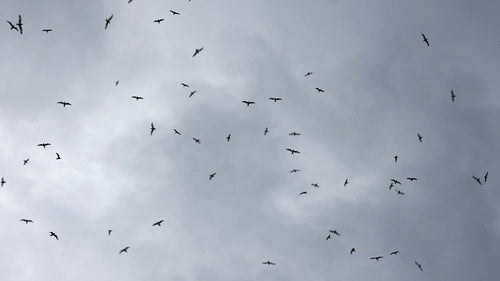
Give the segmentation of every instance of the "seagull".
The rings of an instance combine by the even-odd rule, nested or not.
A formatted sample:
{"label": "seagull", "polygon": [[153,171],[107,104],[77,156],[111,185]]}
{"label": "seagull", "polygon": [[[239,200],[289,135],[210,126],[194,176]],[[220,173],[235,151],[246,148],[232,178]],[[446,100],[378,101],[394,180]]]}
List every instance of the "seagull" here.
{"label": "seagull", "polygon": [[255,102],[251,101],[247,101],[246,100],[242,101],[244,103],[248,106],[250,106],[250,104],[255,104]]}
{"label": "seagull", "polygon": [[105,27],[105,31],[107,29],[109,24],[110,24],[110,22],[113,17],[113,15],[110,16],[110,17],[106,19]]}
{"label": "seagull", "polygon": [[200,142],[201,144],[200,139],[194,138],[195,137],[192,138],[195,142],[196,143],[200,144]]}
{"label": "seagull", "polygon": [[419,142],[422,142],[423,137],[419,134],[417,134],[417,136],[419,140]]}
{"label": "seagull", "polygon": [[118,79],[115,83],[115,86],[118,86],[119,82],[119,81]]}
{"label": "seagull", "polygon": [[291,152],[292,156],[295,152],[296,153],[300,154],[300,152],[296,150],[288,148],[286,150]]}
{"label": "seagull", "polygon": [[60,101],[56,103],[63,105],[63,107],[66,107],[67,105],[71,106],[71,103],[63,101]]}
{"label": "seagull", "polygon": [[266,127],[264,133],[264,135],[267,135],[268,131],[269,133],[268,127]]}
{"label": "seagull", "polygon": [[487,181],[488,176],[488,172],[487,172],[484,177],[484,183],[488,182]]}
{"label": "seagull", "polygon": [[312,183],[311,186],[313,186],[317,188],[319,188],[319,184],[317,183]]}
{"label": "seagull", "polygon": [[389,188],[389,190],[393,189],[391,188],[394,187],[394,184],[395,183],[391,182]]}
{"label": "seagull", "polygon": [[51,230],[50,235],[51,236],[55,237],[56,240],[58,240],[58,236],[53,232]]}
{"label": "seagull", "polygon": [[61,158],[59,154],[59,153],[56,152],[56,160],[61,160]]}
{"label": "seagull", "polygon": [[178,130],[174,129],[173,129],[175,134],[181,135],[181,134]]}
{"label": "seagull", "polygon": [[192,97],[197,91],[196,90],[191,92],[190,93],[189,97]]}
{"label": "seagull", "polygon": [[313,72],[308,72],[303,76],[305,77],[309,76],[313,74]]}
{"label": "seagull", "polygon": [[153,123],[151,123],[150,134],[150,135],[154,134],[152,133],[157,129],[155,128]]}
{"label": "seagull", "polygon": [[301,134],[302,133],[293,132],[288,134],[290,135],[288,136],[300,136]]}
{"label": "seagull", "polygon": [[25,224],[32,223],[34,222],[30,219],[21,219],[19,220],[25,222]]}
{"label": "seagull", "polygon": [[307,194],[307,191],[302,191],[304,192],[299,193],[299,197],[301,195],[303,195]]}
{"label": "seagull", "polygon": [[209,175],[209,180],[212,180],[216,174],[216,172],[213,173]]}
{"label": "seagull", "polygon": [[48,33],[52,31],[52,29],[42,29],[42,32],[44,32]]}
{"label": "seagull", "polygon": [[275,102],[282,100],[282,98],[276,97],[270,97],[269,100],[273,100]]}
{"label": "seagull", "polygon": [[184,87],[189,87],[189,85],[184,83],[182,83],[180,84]]}
{"label": "seagull", "polygon": [[295,173],[301,171],[298,169],[294,169],[290,170],[290,173]]}
{"label": "seagull", "polygon": [[271,265],[275,265],[275,263],[274,262],[266,261],[267,262],[262,262],[262,264]]}
{"label": "seagull", "polygon": [[391,252],[390,255],[396,255],[400,252],[398,251],[393,251],[395,252]]}
{"label": "seagull", "polygon": [[334,234],[340,237],[341,236],[339,232],[336,230],[329,230],[329,232]]}
{"label": "seagull", "polygon": [[0,186],[3,187],[6,182],[3,176],[0,181]]}
{"label": "seagull", "polygon": [[8,22],[10,26],[10,30],[15,29],[17,31],[19,31],[17,27],[11,22],[7,20],[7,24]]}
{"label": "seagull", "polygon": [[161,220],[156,222],[151,226],[161,226],[161,223],[165,222],[163,221],[165,220]]}
{"label": "seagull", "polygon": [[346,187],[349,182],[348,183],[348,179],[346,179],[344,183],[344,187]]}
{"label": "seagull", "polygon": [[126,247],[119,251],[119,254],[124,253],[122,252],[128,253],[128,249],[131,247],[126,246],[128,247]]}
{"label": "seagull", "polygon": [[22,24],[23,26],[22,19],[21,15],[18,15],[18,23],[16,25],[18,26],[20,34],[21,34],[23,33]]}
{"label": "seagull", "polygon": [[162,18],[161,19],[157,19],[153,21],[157,23],[159,24],[163,21],[165,20]]}
{"label": "seagull", "polygon": [[143,97],[139,96],[132,96],[131,98],[137,99],[135,100],[137,101],[143,99]]}
{"label": "seagull", "polygon": [[481,185],[482,185],[482,183],[480,179],[481,178],[478,178],[474,176],[472,176],[474,179],[475,180]]}
{"label": "seagull", "polygon": [[378,260],[384,257],[382,256],[378,256],[376,257],[372,257],[369,259],[375,259],[376,261],[380,261]]}
{"label": "seagull", "polygon": [[172,10],[168,10],[174,15],[180,15],[180,13]]}
{"label": "seagull", "polygon": [[397,154],[396,156],[394,156],[395,163],[397,163],[398,159],[398,158]]}
{"label": "seagull", "polygon": [[455,102],[455,99],[456,95],[455,95],[453,90],[451,90],[451,98],[452,102]]}
{"label": "seagull", "polygon": [[199,48],[201,49],[195,49],[195,51],[193,55],[191,56],[194,57],[201,52],[204,48],[204,47]]}
{"label": "seagull", "polygon": [[411,181],[412,182],[417,180],[417,178],[413,177],[407,177],[406,179]]}
{"label": "seagull", "polygon": [[128,4],[129,4],[134,0],[128,0]]}
{"label": "seagull", "polygon": [[352,248],[350,251],[351,256],[352,254],[352,253],[356,251],[355,248]]}
{"label": "seagull", "polygon": [[401,190],[396,190],[398,195],[405,195],[405,193],[400,191]]}
{"label": "seagull", "polygon": [[393,179],[389,179],[395,184],[400,184],[401,186],[401,182],[398,182],[400,181]]}
{"label": "seagull", "polygon": [[226,137],[227,142],[229,142],[231,138],[231,134],[227,134],[229,135]]}
{"label": "seagull", "polygon": [[327,240],[331,239],[331,235],[328,235],[325,240]]}
{"label": "seagull", "polygon": [[37,146],[42,146],[40,147],[46,148],[46,146],[52,145],[49,143],[39,143],[41,144],[37,144]]}
{"label": "seagull", "polygon": [[315,89],[316,89],[318,93],[324,92],[324,90],[320,88],[316,87]]}
{"label": "seagull", "polygon": [[423,271],[421,264],[416,261],[415,262],[415,263],[420,270]]}
{"label": "seagull", "polygon": [[29,158],[24,160],[23,161],[23,165],[26,165],[30,159]]}
{"label": "seagull", "polygon": [[108,236],[110,236],[112,231],[111,229],[109,230],[108,231]]}
{"label": "seagull", "polygon": [[428,45],[426,46],[430,46],[429,42],[425,35],[423,33],[421,34],[423,38],[423,41]]}

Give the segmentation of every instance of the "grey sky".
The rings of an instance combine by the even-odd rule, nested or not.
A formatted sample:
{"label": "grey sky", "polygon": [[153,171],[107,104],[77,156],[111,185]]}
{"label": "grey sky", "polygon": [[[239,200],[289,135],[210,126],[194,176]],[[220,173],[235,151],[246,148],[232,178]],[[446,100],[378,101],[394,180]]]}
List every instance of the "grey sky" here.
{"label": "grey sky", "polygon": [[[0,191],[1,280],[249,280],[494,280],[500,276],[500,196],[498,176],[500,151],[498,88],[500,2],[494,1],[201,1],[197,0],[145,1],[8,1],[2,0],[1,6],[0,79],[0,174],[7,182]],[[11,30],[5,20],[16,22],[18,14],[23,15],[23,35]],[[400,179],[402,196],[389,189],[390,179]],[[483,177],[488,172],[489,180],[480,187],[471,176]],[[325,241],[330,229],[339,231],[342,236]],[[114,14],[110,26],[104,31],[105,19]],[[160,228],[151,225],[162,218],[166,221]],[[422,41],[421,32],[429,38],[430,48]],[[63,108],[57,101],[69,101],[73,105]],[[285,148],[297,149],[302,153],[291,155]],[[42,142],[52,143],[46,149],[35,146]],[[35,222],[26,226],[20,219],[29,218]],[[454,104],[449,96],[452,88],[457,97]],[[158,129],[149,136],[150,122]],[[284,100],[274,103],[268,97],[280,97]],[[160,17],[166,19],[160,25],[152,21]],[[256,101],[249,108],[241,100]],[[134,101],[132,95],[144,96],[144,100]],[[412,176],[419,179],[413,183],[404,178]],[[193,58],[195,48],[205,49]],[[52,28],[54,32],[42,33],[42,28]],[[300,132],[301,136],[288,136],[291,131]],[[384,256],[378,263],[369,257]],[[53,230],[61,240],[48,236]],[[129,253],[117,254],[128,245]],[[422,273],[413,262],[422,263]],[[173,17],[169,9],[182,13]],[[275,266],[261,264],[269,259]],[[315,86],[326,91],[316,94]]]}

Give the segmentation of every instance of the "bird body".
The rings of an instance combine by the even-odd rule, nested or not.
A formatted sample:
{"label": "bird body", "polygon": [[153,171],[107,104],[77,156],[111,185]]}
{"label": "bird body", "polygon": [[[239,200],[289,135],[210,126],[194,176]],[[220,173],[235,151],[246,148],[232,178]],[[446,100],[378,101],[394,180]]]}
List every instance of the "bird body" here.
{"label": "bird body", "polygon": [[113,15],[110,16],[110,17],[106,19],[105,27],[105,31],[107,29],[109,24],[110,24],[110,22],[113,17]]}
{"label": "bird body", "polygon": [[451,98],[452,102],[455,102],[456,95],[455,95],[453,90],[451,90]]}
{"label": "bird body", "polygon": [[346,179],[344,183],[344,187],[346,187],[349,182],[348,183],[348,179]]}
{"label": "bird body", "polygon": [[151,226],[161,226],[161,225],[164,221],[165,220],[161,220],[156,222]]}
{"label": "bird body", "polygon": [[351,256],[352,254],[352,253],[356,251],[355,248],[352,248],[350,252]]}
{"label": "bird body", "polygon": [[14,24],[11,22],[7,20],[6,22],[9,23],[10,27],[10,30],[15,29],[13,30],[19,31],[15,24]]}
{"label": "bird body", "polygon": [[61,158],[59,154],[59,153],[56,152],[56,160],[61,160]]}
{"label": "bird body", "polygon": [[425,35],[423,33],[421,34],[423,38],[423,41],[428,45],[426,46],[430,46],[429,42]]}
{"label": "bird body", "polygon": [[301,171],[298,169],[294,169],[290,170],[290,173],[295,173]]}
{"label": "bird body", "polygon": [[155,128],[153,123],[152,121],[150,131],[150,135],[154,134],[152,133],[156,130],[156,126]]}
{"label": "bird body", "polygon": [[0,186],[3,187],[6,182],[3,176],[0,181]]}
{"label": "bird body", "polygon": [[162,18],[161,18],[159,19],[154,20],[154,22],[159,24],[163,21],[165,20]]}
{"label": "bird body", "polygon": [[198,49],[195,49],[195,51],[193,55],[191,56],[194,57],[200,53],[204,48],[205,47],[202,47]]}
{"label": "bird body", "polygon": [[274,262],[266,261],[267,262],[262,262],[262,264],[271,265],[275,265],[275,263]]}
{"label": "bird body", "polygon": [[308,72],[303,76],[305,77],[309,76],[313,74],[313,72]]}
{"label": "bird body", "polygon": [[472,176],[474,180],[475,180],[480,184],[478,185],[483,185],[480,179],[480,178],[473,176]]}
{"label": "bird body", "polygon": [[317,90],[317,93],[321,93],[325,91],[324,90],[320,88],[316,87],[315,89]]}
{"label": "bird body", "polygon": [[56,103],[63,105],[63,107],[69,106],[73,105],[71,103],[63,101],[60,101]]}
{"label": "bird body", "polygon": [[286,150],[291,152],[292,155],[296,153],[300,154],[300,151],[295,150],[293,149],[287,148]]}
{"label": "bird body", "polygon": [[200,144],[201,142],[199,141],[201,140],[193,137],[192,140],[193,138],[194,142]]}
{"label": "bird body", "polygon": [[50,233],[50,236],[52,236],[57,240],[58,240],[58,236],[53,232],[52,231],[48,233]]}
{"label": "bird body", "polygon": [[209,175],[209,180],[212,180],[216,174],[216,172],[213,173]]}
{"label": "bird body", "polygon": [[52,145],[49,143],[39,143],[41,144],[37,144],[37,146],[42,146],[40,147],[46,148],[46,146]]}
{"label": "bird body", "polygon": [[417,135],[419,142],[422,142],[423,137],[419,134],[417,134]]}
{"label": "bird body", "polygon": [[131,248],[127,246],[127,247],[124,248],[119,251],[119,254],[121,254],[125,252],[126,253],[128,253],[128,249]]}
{"label": "bird body", "polygon": [[395,252],[391,252],[390,255],[396,255],[400,252],[398,251],[393,251]]}
{"label": "bird body", "polygon": [[264,135],[267,135],[268,131],[269,133],[268,127],[266,127],[264,133]]}
{"label": "bird body", "polygon": [[30,159],[29,158],[24,160],[23,161],[23,165],[26,165]]}
{"label": "bird body", "polygon": [[25,224],[32,223],[34,222],[30,219],[21,219],[19,220],[25,222]]}
{"label": "bird body", "polygon": [[423,271],[421,264],[416,261],[415,262],[415,263],[420,270]]}
{"label": "bird body", "polygon": [[391,179],[391,181],[395,184],[400,184],[401,186],[401,182],[397,181],[399,180]]}
{"label": "bird body", "polygon": [[290,135],[288,136],[300,136],[301,134],[302,133],[293,132],[288,134]]}
{"label": "bird body", "polygon": [[247,105],[247,107],[251,105],[251,104],[255,104],[255,102],[251,101],[242,100],[244,101],[241,101]]}
{"label": "bird body", "polygon": [[168,10],[174,15],[180,15],[180,13],[173,10]]}
{"label": "bird body", "polygon": [[22,25],[23,27],[22,19],[21,15],[18,15],[18,23],[16,25],[18,26],[20,34],[24,33],[23,32],[23,30]]}
{"label": "bird body", "polygon": [[276,97],[272,97],[268,99],[271,100],[275,102],[282,100],[282,98]]}
{"label": "bird body", "polygon": [[383,258],[383,256],[375,256],[377,257],[372,257],[369,259],[375,259],[376,261],[380,261],[378,260]]}
{"label": "bird body", "polygon": [[231,138],[231,134],[227,134],[229,135],[226,137],[227,142],[229,142]]}
{"label": "bird body", "polygon": [[181,135],[181,134],[178,130],[174,129],[173,129],[175,134]]}
{"label": "bird body", "polygon": [[48,33],[52,31],[52,29],[42,29],[42,32],[44,32]]}
{"label": "bird body", "polygon": [[144,98],[140,96],[133,96],[130,98],[136,99],[136,101],[142,100]]}
{"label": "bird body", "polygon": [[413,177],[407,177],[406,179],[412,182],[417,180],[417,178]]}

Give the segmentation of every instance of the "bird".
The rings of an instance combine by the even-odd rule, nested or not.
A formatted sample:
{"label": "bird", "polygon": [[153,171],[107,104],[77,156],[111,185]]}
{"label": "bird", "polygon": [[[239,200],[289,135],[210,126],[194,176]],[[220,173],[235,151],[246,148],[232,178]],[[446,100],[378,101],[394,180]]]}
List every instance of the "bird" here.
{"label": "bird", "polygon": [[352,254],[352,253],[356,251],[355,248],[352,248],[350,251],[351,256]]}
{"label": "bird", "polygon": [[421,264],[416,261],[415,262],[415,263],[420,270],[423,271]]}
{"label": "bird", "polygon": [[200,142],[201,144],[200,139],[194,138],[195,137],[192,138],[195,142],[196,143],[200,144]]}
{"label": "bird", "polygon": [[3,187],[6,182],[3,176],[0,181],[0,186]]}
{"label": "bird", "polygon": [[178,130],[174,129],[172,130],[174,130],[174,134],[176,134],[181,135],[181,134]]}
{"label": "bird", "polygon": [[341,236],[339,232],[336,230],[329,230],[329,232],[334,234],[340,237]]}
{"label": "bird", "polygon": [[391,182],[389,188],[389,190],[393,189],[391,188],[394,187],[394,184],[395,183]]}
{"label": "bird", "polygon": [[453,90],[451,90],[451,98],[452,102],[455,102],[455,99],[456,95],[455,95]]}
{"label": "bird", "polygon": [[182,83],[180,84],[184,87],[189,87],[189,85],[184,83]]}
{"label": "bird", "polygon": [[196,91],[191,91],[189,97],[191,97],[198,91],[194,90]]}
{"label": "bird", "polygon": [[484,183],[488,182],[487,181],[488,176],[488,172],[487,171],[484,177]]}
{"label": "bird", "polygon": [[380,261],[378,260],[384,257],[382,256],[375,256],[377,257],[372,257],[369,259],[375,259],[376,261]]}
{"label": "bird", "polygon": [[400,184],[401,186],[401,182],[398,182],[400,181],[393,179],[389,179],[395,184]]}
{"label": "bird", "polygon": [[266,127],[264,133],[264,135],[267,135],[268,131],[269,133],[268,127]]}
{"label": "bird", "polygon": [[241,101],[247,105],[247,107],[251,105],[251,104],[255,104],[256,103],[252,101],[248,101],[244,100],[245,101]]}
{"label": "bird", "polygon": [[165,220],[161,220],[156,222],[151,226],[161,226],[161,225],[164,221]]}
{"label": "bird", "polygon": [[195,49],[195,51],[193,55],[191,56],[194,57],[201,52],[204,48],[204,47],[199,48],[201,49]]}
{"label": "bird", "polygon": [[293,132],[288,134],[290,135],[288,136],[300,136],[301,134],[302,133]]}
{"label": "bird", "polygon": [[119,81],[118,79],[115,83],[115,86],[118,86],[119,82]]}
{"label": "bird", "polygon": [[111,229],[106,232],[108,232],[108,236],[110,236],[112,231]]}
{"label": "bird", "polygon": [[405,193],[400,191],[401,190],[396,190],[398,195],[405,195]]}
{"label": "bird", "polygon": [[398,159],[398,158],[397,154],[396,156],[394,156],[395,163],[397,163]]}
{"label": "bird", "polygon": [[56,152],[56,160],[61,160],[61,158],[59,154],[59,153]]}
{"label": "bird", "polygon": [[331,235],[328,235],[325,240],[327,240],[331,239]]}
{"label": "bird", "polygon": [[286,150],[291,152],[292,156],[295,152],[296,153],[300,154],[300,152],[296,150],[288,148]]}
{"label": "bird", "polygon": [[282,98],[276,97],[270,97],[269,100],[273,100],[275,102],[282,100]]}
{"label": "bird", "polygon": [[158,23],[159,24],[163,21],[165,20],[162,18],[154,20],[154,22]]}
{"label": "bird", "polygon": [[17,31],[19,31],[15,24],[14,24],[11,22],[7,20],[6,22],[9,23],[10,27],[10,30],[15,29]]}
{"label": "bird", "polygon": [[428,45],[426,46],[430,46],[429,42],[425,35],[423,33],[421,34],[423,38],[423,41]]}
{"label": "bird", "polygon": [[42,29],[42,32],[44,32],[48,33],[52,31],[52,29]]}
{"label": "bird", "polygon": [[25,224],[32,223],[34,222],[30,219],[21,219],[19,220],[25,222]]}
{"label": "bird", "polygon": [[58,240],[58,236],[53,232],[51,230],[50,235],[51,236],[52,236],[57,240]]}
{"label": "bird", "polygon": [[24,33],[23,32],[23,27],[22,29],[23,22],[22,24],[22,19],[21,15],[18,15],[18,23],[16,25],[18,26],[20,34]]}
{"label": "bird", "polygon": [[275,265],[275,263],[270,261],[264,261],[266,262],[262,262],[262,264],[271,265]]}
{"label": "bird", "polygon": [[231,134],[227,134],[229,135],[226,137],[227,142],[229,142],[231,138]]}
{"label": "bird", "polygon": [[24,160],[23,161],[23,165],[26,165],[30,159],[29,158]]}
{"label": "bird", "polygon": [[46,146],[52,145],[49,143],[39,143],[41,144],[37,144],[37,146],[42,146],[40,147],[46,148]]}
{"label": "bird", "polygon": [[128,0],[128,4],[129,4],[134,0]]}
{"label": "bird", "polygon": [[299,197],[301,195],[303,195],[307,194],[307,191],[302,191],[304,192],[299,193]]}
{"label": "bird", "polygon": [[63,107],[70,106],[71,106],[71,103],[63,101],[60,101],[56,103],[63,105]]}
{"label": "bird", "polygon": [[121,254],[125,252],[126,253],[128,253],[128,249],[131,248],[127,246],[127,247],[124,248],[119,251],[119,254]]}
{"label": "bird", "polygon": [[417,134],[417,135],[419,142],[422,142],[423,137],[419,134]]}
{"label": "bird", "polygon": [[290,173],[295,173],[301,171],[298,169],[294,169],[290,170]]}
{"label": "bird", "polygon": [[168,10],[174,15],[180,15],[180,13],[173,10]]}
{"label": "bird", "polygon": [[105,27],[105,31],[107,29],[109,24],[110,24],[110,22],[113,17],[113,15],[110,16],[110,17],[106,19]]}
{"label": "bird", "polygon": [[316,87],[315,89],[317,90],[317,94],[318,93],[324,92],[324,90],[320,88]]}
{"label": "bird", "polygon": [[311,186],[313,186],[317,188],[319,188],[319,184],[317,183],[312,183]]}
{"label": "bird", "polygon": [[480,179],[481,178],[478,178],[474,176],[472,176],[474,179],[475,180],[481,185],[482,185],[482,183]]}
{"label": "bird", "polygon": [[213,173],[209,175],[209,180],[212,180],[216,174],[216,172]]}
{"label": "bird", "polygon": [[407,177],[406,179],[411,181],[412,182],[417,180],[417,178],[413,177]]}
{"label": "bird", "polygon": [[344,187],[346,187],[349,182],[348,183],[348,179],[346,179],[344,183]]}
{"label": "bird", "polygon": [[313,72],[308,72],[303,76],[305,77],[309,76],[313,74]]}
{"label": "bird", "polygon": [[154,126],[153,122],[152,121],[150,130],[150,134],[151,136],[156,129]]}
{"label": "bird", "polygon": [[141,100],[144,98],[140,96],[133,96],[130,98],[136,99],[136,101]]}
{"label": "bird", "polygon": [[400,252],[398,251],[393,251],[395,252],[391,252],[390,255],[396,255]]}

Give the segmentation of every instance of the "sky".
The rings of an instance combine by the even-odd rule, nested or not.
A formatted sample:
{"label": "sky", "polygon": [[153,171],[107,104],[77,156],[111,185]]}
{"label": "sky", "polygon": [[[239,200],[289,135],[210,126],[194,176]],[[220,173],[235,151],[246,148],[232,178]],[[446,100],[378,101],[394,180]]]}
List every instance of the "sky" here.
{"label": "sky", "polygon": [[[0,1],[0,15],[4,22],[0,32],[0,175],[6,182],[0,190],[1,280],[177,280],[181,281],[260,280],[482,280],[496,280],[500,274],[500,195],[498,175],[500,151],[500,111],[498,70],[500,54],[500,1],[432,1],[308,1],[298,0],[250,1],[194,0],[28,1]],[[9,28],[7,21],[15,22],[22,14],[23,34]],[[389,190],[391,178],[402,182]],[[151,226],[158,220],[165,220],[161,226]],[[430,46],[423,42],[422,33],[427,36]],[[114,16],[105,30],[105,19]],[[45,142],[52,144],[44,148],[36,145]],[[143,97],[139,102],[130,97],[135,95]],[[301,151],[292,155],[286,148]],[[150,135],[151,122],[157,129]],[[118,252],[129,246],[128,254]],[[64,108],[59,101],[72,103]],[[242,101],[255,101],[247,107]],[[60,239],[49,236],[52,230]],[[281,97],[277,103],[268,98]],[[383,256],[378,262],[369,258]],[[194,58],[194,50],[203,47]],[[336,229],[340,236],[328,232]]]}

